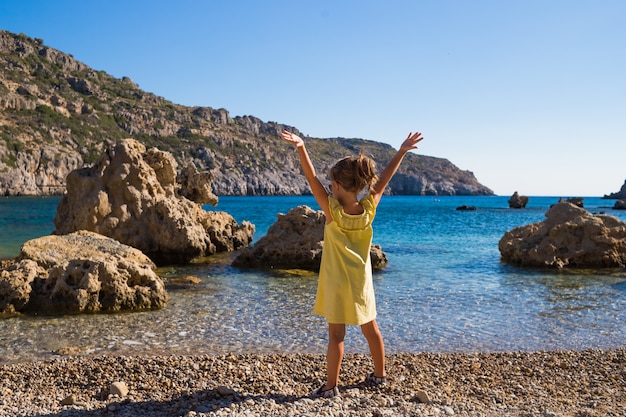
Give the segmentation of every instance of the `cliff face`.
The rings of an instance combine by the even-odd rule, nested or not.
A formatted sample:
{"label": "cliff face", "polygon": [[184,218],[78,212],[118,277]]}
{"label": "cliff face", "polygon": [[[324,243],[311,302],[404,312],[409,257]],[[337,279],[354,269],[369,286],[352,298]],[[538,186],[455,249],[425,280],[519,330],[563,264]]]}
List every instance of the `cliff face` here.
{"label": "cliff face", "polygon": [[[148,147],[155,147],[173,154],[180,167],[192,162],[201,170],[210,170],[214,176],[213,190],[216,195],[277,195],[306,194],[310,192],[299,166],[297,154],[277,135],[284,127],[299,134],[296,128],[273,122],[264,122],[253,116],[231,117],[227,110],[177,105],[153,94],[143,91],[129,78],[115,79],[104,72],[92,69],[68,55],[44,45],[42,40],[0,31],[0,195],[40,195],[59,194],[64,191],[66,175],[77,168],[93,164],[106,147],[124,138],[134,138]],[[461,170],[445,159],[409,154],[390,186],[391,194],[444,195],[493,195],[492,191],[479,183],[471,172]],[[391,146],[367,140],[338,138],[322,139],[306,137],[305,141],[313,156],[316,168],[321,174],[340,157],[357,153],[362,149],[383,167],[396,151]]]}

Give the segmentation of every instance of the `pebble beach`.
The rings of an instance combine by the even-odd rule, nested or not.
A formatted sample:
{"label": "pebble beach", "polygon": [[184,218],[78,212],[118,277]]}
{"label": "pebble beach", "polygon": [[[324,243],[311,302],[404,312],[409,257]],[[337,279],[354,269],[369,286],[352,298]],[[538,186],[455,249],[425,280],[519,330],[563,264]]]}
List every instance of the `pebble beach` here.
{"label": "pebble beach", "polygon": [[11,416],[183,416],[187,417],[224,416],[527,416],[563,417],[626,416],[626,349],[602,350],[451,354],[419,353],[387,355],[388,384],[384,387],[367,388],[359,384],[372,367],[370,356],[362,354],[345,355],[342,368],[339,397],[328,399],[311,399],[308,394],[323,382],[325,374],[325,356],[311,354],[241,355],[79,356],[60,356],[51,360],[0,364],[0,417]]}

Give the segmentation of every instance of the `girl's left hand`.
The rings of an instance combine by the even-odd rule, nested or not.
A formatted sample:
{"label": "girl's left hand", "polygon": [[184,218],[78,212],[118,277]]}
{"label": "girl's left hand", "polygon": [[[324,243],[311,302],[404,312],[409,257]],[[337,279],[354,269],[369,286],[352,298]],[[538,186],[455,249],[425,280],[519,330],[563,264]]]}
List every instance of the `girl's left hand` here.
{"label": "girl's left hand", "polygon": [[289,142],[293,143],[296,147],[297,148],[304,146],[304,144],[303,140],[299,136],[285,130],[284,129],[281,133],[282,138]]}

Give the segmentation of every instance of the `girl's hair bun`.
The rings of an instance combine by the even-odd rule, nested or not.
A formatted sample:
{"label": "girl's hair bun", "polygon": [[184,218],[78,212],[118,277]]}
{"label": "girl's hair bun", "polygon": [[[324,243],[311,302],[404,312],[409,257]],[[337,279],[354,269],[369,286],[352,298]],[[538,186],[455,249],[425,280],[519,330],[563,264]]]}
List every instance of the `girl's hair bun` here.
{"label": "girl's hair bun", "polygon": [[330,173],[331,178],[341,184],[343,188],[349,191],[358,193],[366,187],[371,188],[378,178],[376,170],[376,164],[372,159],[364,155],[362,150],[358,157],[347,157],[340,160],[331,168]]}

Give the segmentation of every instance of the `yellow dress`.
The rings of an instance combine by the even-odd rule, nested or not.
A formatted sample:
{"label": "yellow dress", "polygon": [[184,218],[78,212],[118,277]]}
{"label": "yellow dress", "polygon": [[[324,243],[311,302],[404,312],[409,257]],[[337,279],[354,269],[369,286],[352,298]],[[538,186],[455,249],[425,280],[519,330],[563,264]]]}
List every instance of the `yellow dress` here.
{"label": "yellow dress", "polygon": [[377,318],[370,257],[370,248],[373,234],[372,225],[376,212],[375,202],[373,196],[369,195],[359,201],[365,211],[359,215],[350,215],[345,213],[340,203],[334,197],[329,196],[330,209],[333,221],[325,225],[324,234],[324,241],[314,313],[325,317],[328,323],[359,325],[367,323]]}

